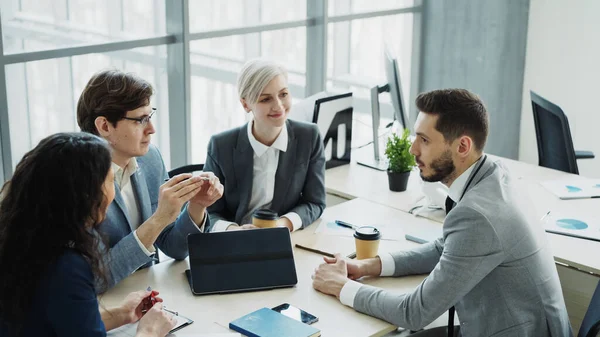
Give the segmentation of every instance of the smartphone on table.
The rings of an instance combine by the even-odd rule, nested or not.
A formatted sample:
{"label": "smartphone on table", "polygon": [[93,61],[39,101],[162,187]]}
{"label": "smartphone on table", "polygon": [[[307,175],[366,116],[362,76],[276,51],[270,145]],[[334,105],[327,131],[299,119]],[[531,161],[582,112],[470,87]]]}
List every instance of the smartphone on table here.
{"label": "smartphone on table", "polygon": [[288,303],[284,303],[271,309],[291,318],[302,322],[306,324],[310,324],[314,323],[318,321],[318,317],[315,316],[303,310],[291,305]]}

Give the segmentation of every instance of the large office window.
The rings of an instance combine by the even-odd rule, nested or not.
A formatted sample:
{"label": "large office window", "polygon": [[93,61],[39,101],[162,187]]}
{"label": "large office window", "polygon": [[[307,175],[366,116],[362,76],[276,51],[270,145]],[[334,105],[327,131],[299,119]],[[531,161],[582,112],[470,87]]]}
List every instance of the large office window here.
{"label": "large office window", "polygon": [[[207,143],[212,134],[244,124],[249,117],[239,103],[236,85],[237,73],[246,60],[257,57],[267,57],[278,61],[288,68],[290,87],[294,102],[319,91],[354,91],[357,116],[370,113],[368,88],[385,81],[382,52],[387,45],[399,58],[405,95],[410,96],[413,36],[413,17],[421,11],[412,0],[330,0],[326,9],[320,0],[108,0],[0,0],[2,43],[0,59],[6,88],[0,91],[0,130],[3,168],[8,176],[21,157],[44,137],[56,132],[78,130],[76,119],[76,102],[83,88],[93,73],[106,68],[115,68],[135,73],[149,81],[156,89],[151,104],[159,109],[153,121],[157,130],[152,141],[161,149],[167,167],[205,160]],[[189,143],[171,142],[173,132],[189,135]],[[384,96],[382,110],[391,116],[390,100]],[[171,46],[181,46],[187,55],[176,54]]]}

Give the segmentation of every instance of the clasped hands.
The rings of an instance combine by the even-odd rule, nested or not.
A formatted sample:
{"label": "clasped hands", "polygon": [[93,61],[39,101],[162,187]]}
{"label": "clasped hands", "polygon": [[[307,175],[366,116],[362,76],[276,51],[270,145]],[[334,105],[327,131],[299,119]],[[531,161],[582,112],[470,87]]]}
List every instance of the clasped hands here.
{"label": "clasped hands", "polygon": [[338,253],[332,258],[328,257],[323,257],[324,263],[320,264],[315,270],[312,276],[313,282],[313,288],[323,293],[335,296],[339,299],[341,291],[344,286],[348,281],[358,279],[365,276],[376,276],[380,274],[381,270],[381,262],[379,257],[363,260],[347,260]]}

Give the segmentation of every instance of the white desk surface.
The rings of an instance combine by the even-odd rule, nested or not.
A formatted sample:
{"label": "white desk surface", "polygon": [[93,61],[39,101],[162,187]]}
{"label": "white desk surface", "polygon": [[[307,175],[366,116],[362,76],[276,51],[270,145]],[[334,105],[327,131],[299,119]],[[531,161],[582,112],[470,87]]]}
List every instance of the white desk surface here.
{"label": "white desk surface", "polygon": [[[406,212],[414,206],[423,196],[421,189],[421,180],[417,171],[412,171],[408,187],[406,192],[393,192],[388,189],[387,172],[379,171],[352,162],[351,164],[330,169],[326,171],[325,181],[327,193],[337,195],[348,199],[361,198]],[[584,212],[588,214],[597,214],[600,207],[600,199],[561,200],[538,183],[545,180],[564,179],[583,179],[583,177],[537,166],[522,162],[490,155],[493,160],[501,160],[515,178],[523,183],[523,193],[527,193],[532,201],[536,213],[541,217],[549,211],[571,214],[575,212]],[[548,238],[552,245],[556,261],[578,268],[584,271],[600,274],[600,259],[596,258],[600,255],[600,243],[588,240],[579,239],[548,233]]]}
{"label": "white desk surface", "polygon": [[[167,306],[194,320],[193,324],[183,329],[181,333],[227,332],[228,323],[248,313],[263,307],[272,307],[287,302],[305,310],[319,317],[319,321],[314,326],[321,330],[323,336],[381,336],[396,329],[393,325],[372,317],[357,312],[341,304],[337,298],[320,293],[313,289],[311,276],[315,268],[323,261],[321,255],[295,248],[294,253],[299,284],[292,288],[232,294],[196,296],[192,295],[184,271],[190,267],[188,261],[167,261],[139,271],[127,278],[101,297],[101,303],[107,307],[116,305],[130,292],[151,287],[159,291]],[[365,200],[357,199],[326,209],[323,219],[342,219],[356,224],[384,222],[392,222],[401,226],[414,220],[425,224],[428,220],[416,218],[409,214]],[[343,250],[352,250],[355,241],[351,238],[313,234],[321,220],[305,229],[292,234],[292,242],[310,245],[319,240],[327,241],[334,247]],[[363,280],[364,283],[401,293],[412,291],[423,279],[425,275],[397,278],[372,278]],[[388,250],[409,249],[417,244],[405,241],[382,241],[380,251]],[[428,327],[439,326],[446,324],[447,316],[442,316]]]}

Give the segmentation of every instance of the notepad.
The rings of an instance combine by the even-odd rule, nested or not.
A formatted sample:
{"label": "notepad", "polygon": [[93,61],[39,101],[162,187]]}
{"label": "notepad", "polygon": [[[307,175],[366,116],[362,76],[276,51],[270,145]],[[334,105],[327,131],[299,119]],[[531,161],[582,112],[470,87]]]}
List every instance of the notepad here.
{"label": "notepad", "polygon": [[563,235],[600,242],[600,222],[595,215],[583,214],[580,212],[573,212],[573,214],[553,212],[544,218],[544,225],[545,231],[550,233]]}
{"label": "notepad", "polygon": [[600,179],[578,179],[574,180],[553,180],[540,182],[541,185],[560,198],[564,200],[586,198],[596,198],[600,197]]}
{"label": "notepad", "polygon": [[268,308],[262,308],[229,323],[229,328],[250,337],[317,337],[321,335],[320,330],[308,325],[283,315]]}
{"label": "notepad", "polygon": [[[128,324],[113,330],[107,332],[107,336],[116,337],[135,337],[137,329],[139,323],[137,322],[132,324]],[[194,321],[184,316],[178,315],[179,316],[174,316],[177,320],[175,327],[170,331],[170,335],[171,334],[183,328],[184,327],[193,323]]]}

